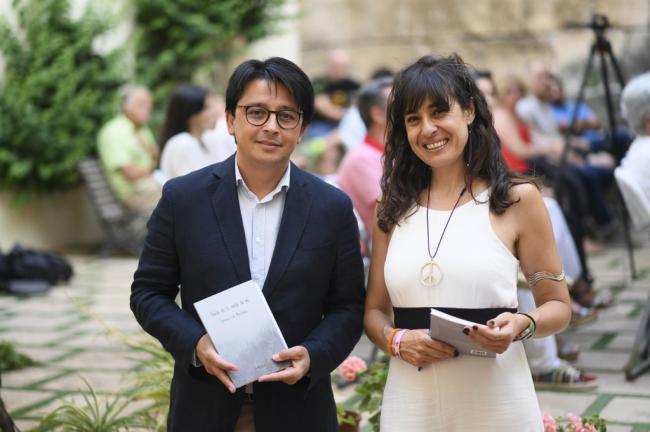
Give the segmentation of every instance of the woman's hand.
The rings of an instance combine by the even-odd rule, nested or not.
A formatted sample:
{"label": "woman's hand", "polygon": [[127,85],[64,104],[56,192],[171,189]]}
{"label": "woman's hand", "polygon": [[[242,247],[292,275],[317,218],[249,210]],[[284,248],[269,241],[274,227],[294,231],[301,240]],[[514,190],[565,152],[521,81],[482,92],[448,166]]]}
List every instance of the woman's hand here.
{"label": "woman's hand", "polygon": [[493,319],[488,321],[486,326],[477,324],[472,327],[467,327],[467,336],[487,350],[501,354],[507,350],[514,338],[522,332],[529,325],[530,321],[525,315],[504,312]]}
{"label": "woman's hand", "polygon": [[400,357],[407,362],[419,368],[434,362],[457,356],[458,352],[454,347],[445,343],[431,338],[427,330],[422,329],[416,330],[408,330],[402,337],[399,349]]}

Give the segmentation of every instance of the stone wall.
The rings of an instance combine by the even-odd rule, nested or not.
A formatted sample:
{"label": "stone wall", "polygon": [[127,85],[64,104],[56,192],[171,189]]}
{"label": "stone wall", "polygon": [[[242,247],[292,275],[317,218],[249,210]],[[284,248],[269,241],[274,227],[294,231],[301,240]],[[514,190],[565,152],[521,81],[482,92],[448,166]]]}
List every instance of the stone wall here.
{"label": "stone wall", "polygon": [[14,203],[14,196],[6,191],[0,192],[0,251],[6,252],[12,245],[19,243],[28,247],[59,250],[73,246],[98,245],[101,241],[103,236],[99,222],[87,196],[86,190],[81,186],[72,190],[54,193],[43,196],[32,196],[25,204],[17,206]]}
{"label": "stone wall", "polygon": [[328,50],[337,47],[345,48],[351,55],[355,77],[365,80],[376,67],[386,65],[396,70],[424,54],[457,52],[468,62],[478,67],[492,69],[497,76],[507,73],[522,72],[527,61],[540,58],[549,62],[554,70],[564,73],[581,70],[587,58],[594,33],[588,29],[568,30],[562,25],[568,21],[589,22],[593,13],[606,14],[615,27],[607,33],[619,58],[635,58],[636,68],[650,68],[648,56],[648,26],[650,14],[650,0],[644,0],[365,0],[303,0],[300,32],[302,37],[301,63],[311,76],[321,73],[324,59]]}

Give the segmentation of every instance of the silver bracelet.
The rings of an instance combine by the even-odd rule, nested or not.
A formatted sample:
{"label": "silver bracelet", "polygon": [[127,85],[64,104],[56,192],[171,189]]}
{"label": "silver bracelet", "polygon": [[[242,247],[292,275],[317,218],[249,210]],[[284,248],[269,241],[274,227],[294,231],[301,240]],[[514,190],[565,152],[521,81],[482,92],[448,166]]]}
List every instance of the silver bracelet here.
{"label": "silver bracelet", "polygon": [[555,274],[550,272],[544,271],[539,271],[530,275],[527,280],[528,280],[529,287],[533,287],[542,280],[546,279],[560,282],[561,281],[565,280],[565,274],[563,270],[560,274]]}

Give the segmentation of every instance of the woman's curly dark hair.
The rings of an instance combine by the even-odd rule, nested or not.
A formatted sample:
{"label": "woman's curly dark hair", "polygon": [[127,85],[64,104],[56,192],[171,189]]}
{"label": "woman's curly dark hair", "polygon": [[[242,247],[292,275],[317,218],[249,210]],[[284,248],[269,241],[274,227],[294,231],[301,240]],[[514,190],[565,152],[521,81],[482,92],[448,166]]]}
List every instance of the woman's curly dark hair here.
{"label": "woman's curly dark hair", "polygon": [[470,183],[468,188],[471,194],[471,178],[483,178],[491,184],[490,210],[500,215],[515,202],[509,198],[509,190],[513,185],[531,181],[509,171],[501,155],[499,139],[493,125],[493,119],[484,97],[475,83],[471,72],[458,54],[453,54],[447,57],[425,56],[399,72],[394,81],[388,104],[387,133],[384,161],[384,169],[381,181],[382,197],[378,205],[378,226],[384,232],[389,232],[413,207],[420,192],[428,186],[431,179],[431,169],[414,154],[408,142],[404,116],[408,113],[418,111],[421,105],[428,100],[440,111],[447,113],[455,100],[464,111],[474,106],[475,117],[470,126],[470,133],[464,152],[465,162],[470,157],[467,177]]}

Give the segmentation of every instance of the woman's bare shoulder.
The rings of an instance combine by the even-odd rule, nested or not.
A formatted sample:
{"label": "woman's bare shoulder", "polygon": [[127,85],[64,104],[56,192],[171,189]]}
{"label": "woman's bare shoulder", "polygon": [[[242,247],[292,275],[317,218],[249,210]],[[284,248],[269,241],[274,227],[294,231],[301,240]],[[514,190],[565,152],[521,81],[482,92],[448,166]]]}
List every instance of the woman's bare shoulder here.
{"label": "woman's bare shoulder", "polygon": [[512,200],[513,204],[510,208],[516,213],[527,215],[536,214],[541,208],[545,208],[541,192],[537,185],[531,182],[524,182],[512,186],[509,191],[509,198]]}

